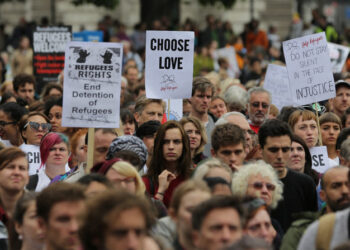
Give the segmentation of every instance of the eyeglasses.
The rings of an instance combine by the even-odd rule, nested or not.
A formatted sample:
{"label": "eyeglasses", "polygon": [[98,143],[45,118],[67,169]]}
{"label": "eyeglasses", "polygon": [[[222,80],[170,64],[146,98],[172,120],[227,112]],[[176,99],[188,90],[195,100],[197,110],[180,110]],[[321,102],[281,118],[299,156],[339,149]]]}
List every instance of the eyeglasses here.
{"label": "eyeglasses", "polygon": [[25,129],[29,124],[30,128],[36,131],[38,131],[41,126],[42,130],[46,132],[50,130],[52,126],[50,123],[39,123],[31,121],[29,121],[23,128]]}
{"label": "eyeglasses", "polygon": [[16,122],[14,121],[10,122],[0,121],[0,128],[2,128],[7,125],[16,124]]}
{"label": "eyeglasses", "polygon": [[274,191],[276,187],[274,184],[268,183],[258,182],[254,182],[252,185],[255,189],[260,190],[265,186],[268,189],[266,190],[273,191]]}
{"label": "eyeglasses", "polygon": [[252,103],[250,104],[255,108],[259,108],[260,106],[261,105],[263,109],[267,109],[269,106],[269,104],[265,103],[261,102],[263,103],[257,102]]}

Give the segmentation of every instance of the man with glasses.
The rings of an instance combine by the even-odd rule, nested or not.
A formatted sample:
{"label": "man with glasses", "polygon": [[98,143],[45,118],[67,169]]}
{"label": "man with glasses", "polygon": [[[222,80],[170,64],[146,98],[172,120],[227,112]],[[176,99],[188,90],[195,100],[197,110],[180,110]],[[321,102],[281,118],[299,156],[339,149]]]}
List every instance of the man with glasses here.
{"label": "man with glasses", "polygon": [[287,168],[288,161],[290,156],[291,140],[292,133],[287,123],[274,119],[270,120],[267,120],[261,127],[259,131],[259,142],[263,159],[267,163],[271,165],[275,170],[279,178],[284,185],[283,192],[283,200],[278,204],[277,208],[273,210],[271,216],[279,221],[284,231],[287,231],[293,220],[291,215],[299,212],[310,211],[317,211],[317,202],[316,187],[313,181],[309,176],[292,171]]}
{"label": "man with glasses", "polygon": [[248,92],[248,99],[247,110],[248,114],[249,122],[251,129],[258,133],[260,127],[266,119],[268,119],[271,101],[271,96],[269,92],[263,88],[261,87],[252,87]]}

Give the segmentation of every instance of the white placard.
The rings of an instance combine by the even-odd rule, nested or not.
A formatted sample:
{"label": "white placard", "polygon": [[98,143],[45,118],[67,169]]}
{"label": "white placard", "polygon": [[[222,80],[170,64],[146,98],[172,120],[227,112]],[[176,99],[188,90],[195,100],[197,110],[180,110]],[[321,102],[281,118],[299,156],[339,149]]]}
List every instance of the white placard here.
{"label": "white placard", "polygon": [[122,51],[122,45],[118,43],[75,42],[71,42],[66,46],[64,78],[63,104],[62,121],[62,126],[67,127],[84,127],[107,128],[115,128],[119,127],[120,98]]}
{"label": "white placard", "polygon": [[293,102],[290,89],[289,83],[288,72],[286,67],[278,65],[273,64],[269,64],[267,70],[264,82],[264,88],[269,91],[271,95],[272,103],[280,110],[285,106],[293,106]]}
{"label": "white placard", "polygon": [[323,173],[328,169],[330,168],[329,163],[328,155],[326,146],[317,146],[319,147],[314,147],[310,149],[310,153],[312,158],[312,169],[313,169],[319,173]]}
{"label": "white placard", "polygon": [[173,120],[180,121],[183,115],[183,100],[181,99],[172,99],[170,102],[170,117],[168,120],[168,99],[163,99],[163,100],[166,104],[165,114],[168,121],[169,120]]}
{"label": "white placard", "polygon": [[303,105],[329,99],[335,97],[335,87],[330,60],[327,42],[324,31],[321,33],[313,34],[283,42],[283,50],[286,61],[293,101],[299,105]]}
{"label": "white placard", "polygon": [[348,56],[349,52],[349,47],[344,46],[332,43],[328,43],[328,46],[330,57],[333,73],[337,73],[341,72],[344,64]]}
{"label": "white placard", "polygon": [[19,147],[22,151],[26,153],[28,162],[29,164],[29,175],[32,175],[37,174],[38,171],[41,165],[40,151],[40,147],[35,145],[21,144]]}
{"label": "white placard", "polygon": [[159,99],[163,98],[170,99],[175,99],[190,98],[192,93],[193,65],[194,37],[194,32],[176,31],[146,31],[146,53],[145,76],[145,88],[147,98],[155,98]]}
{"label": "white placard", "polygon": [[238,78],[240,72],[237,61],[236,57],[236,53],[234,47],[230,46],[231,47],[228,47],[216,50],[213,55],[215,60],[215,69],[218,70],[219,70],[219,66],[218,61],[219,58],[226,58],[229,64],[227,71],[228,76],[232,78]]}

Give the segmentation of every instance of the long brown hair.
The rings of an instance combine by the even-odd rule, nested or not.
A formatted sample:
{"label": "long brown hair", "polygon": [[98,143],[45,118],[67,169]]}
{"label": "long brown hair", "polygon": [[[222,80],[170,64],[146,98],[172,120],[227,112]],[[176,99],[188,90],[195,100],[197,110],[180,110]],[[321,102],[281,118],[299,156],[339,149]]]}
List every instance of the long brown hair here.
{"label": "long brown hair", "polygon": [[147,173],[147,177],[156,184],[158,184],[158,177],[162,171],[166,169],[166,162],[164,158],[163,153],[164,138],[167,130],[175,128],[179,129],[182,137],[183,150],[180,159],[179,157],[177,168],[178,174],[187,177],[190,175],[191,159],[190,145],[188,137],[180,123],[176,121],[168,121],[162,125],[157,132],[156,137],[154,143],[154,147],[153,154],[149,168]]}

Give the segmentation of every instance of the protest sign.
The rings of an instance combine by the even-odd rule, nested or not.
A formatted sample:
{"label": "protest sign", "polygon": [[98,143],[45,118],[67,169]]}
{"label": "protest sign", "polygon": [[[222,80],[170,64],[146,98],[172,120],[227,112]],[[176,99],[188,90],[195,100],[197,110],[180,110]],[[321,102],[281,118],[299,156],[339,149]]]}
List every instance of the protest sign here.
{"label": "protest sign", "polygon": [[335,97],[335,86],[330,61],[329,53],[325,33],[323,32],[290,40],[283,42],[283,50],[286,61],[292,96],[293,102],[299,105],[303,105],[329,99]]}
{"label": "protest sign", "polygon": [[328,43],[328,47],[330,56],[330,58],[332,69],[334,73],[338,73],[342,71],[343,66],[348,56],[349,52],[349,47],[344,46],[332,43]]}
{"label": "protest sign", "polygon": [[226,70],[229,77],[236,78],[239,76],[240,72],[236,58],[236,53],[234,47],[231,46],[231,47],[222,48],[215,51],[213,56],[215,60],[215,64],[214,67],[217,71],[219,70],[219,66],[218,62],[219,58],[223,58],[226,59],[229,65],[228,64],[228,69]]}
{"label": "protest sign", "polygon": [[37,174],[38,171],[41,165],[40,150],[39,146],[33,145],[23,144],[19,146],[22,151],[26,153],[27,158],[29,165],[29,175],[32,175]]}
{"label": "protest sign", "polygon": [[71,42],[67,45],[66,52],[66,65],[64,73],[65,85],[64,83],[63,100],[62,126],[67,127],[79,127],[112,128],[119,127],[119,119],[121,76],[122,44],[117,43]]}
{"label": "protest sign", "polygon": [[[174,120],[178,121],[182,118],[183,110],[183,103],[182,99],[173,99],[169,102],[168,99],[163,99],[163,100],[166,104],[165,115],[164,113],[166,120],[163,121]],[[170,103],[170,108],[168,108],[169,103]],[[170,116],[169,114],[170,112]]]}
{"label": "protest sign", "polygon": [[285,106],[293,106],[293,102],[290,89],[289,83],[288,72],[286,67],[273,64],[269,64],[267,70],[263,87],[271,93],[272,104],[276,105],[276,107],[280,110]]}
{"label": "protest sign", "polygon": [[194,32],[164,31],[146,31],[146,54],[145,77],[145,82],[146,96],[149,98],[155,98],[159,99],[164,98],[171,99],[190,98],[192,93],[193,65],[194,37]]}
{"label": "protest sign", "polygon": [[321,146],[317,147],[314,147],[310,149],[310,153],[312,158],[312,169],[313,169],[319,173],[324,173],[329,167],[329,161],[328,157],[327,148],[326,146]]}
{"label": "protest sign", "polygon": [[80,32],[74,32],[73,35],[73,41],[79,41],[84,42],[82,41],[89,42],[103,42],[103,32],[101,31],[82,31]]}
{"label": "protest sign", "polygon": [[51,26],[47,27],[37,27],[33,33],[33,49],[34,55],[33,57],[34,73],[40,90],[46,83],[51,82],[57,82],[59,73],[64,69],[64,64],[65,58],[64,56],[66,44],[71,41],[71,26],[64,26],[56,27]]}

